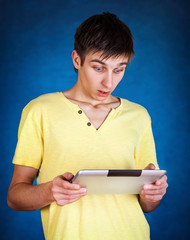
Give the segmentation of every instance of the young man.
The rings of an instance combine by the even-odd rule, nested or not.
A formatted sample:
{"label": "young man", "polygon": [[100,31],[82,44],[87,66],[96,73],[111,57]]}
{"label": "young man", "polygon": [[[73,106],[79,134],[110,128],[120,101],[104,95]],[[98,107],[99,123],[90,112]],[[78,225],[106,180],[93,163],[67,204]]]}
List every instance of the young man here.
{"label": "young man", "polygon": [[[159,204],[167,188],[166,175],[154,184],[145,185],[139,195],[118,194],[108,195],[87,195],[87,190],[76,184],[68,182],[80,169],[158,169],[150,118],[145,108],[127,100],[112,96],[111,94],[123,77],[126,67],[134,55],[132,35],[128,27],[114,15],[109,13],[104,13],[89,18],[78,27],[75,36],[75,44],[72,56],[74,67],[78,74],[77,84],[67,91],[43,95],[32,101],[24,108],[19,128],[18,142],[13,161],[15,165],[12,179],[8,193],[8,205],[15,210],[34,210],[41,209],[41,213],[45,239],[80,239],[85,240],[110,239],[128,239],[141,240],[150,239],[149,227],[143,213],[153,211]],[[38,185],[34,187],[33,182],[36,176]]]}

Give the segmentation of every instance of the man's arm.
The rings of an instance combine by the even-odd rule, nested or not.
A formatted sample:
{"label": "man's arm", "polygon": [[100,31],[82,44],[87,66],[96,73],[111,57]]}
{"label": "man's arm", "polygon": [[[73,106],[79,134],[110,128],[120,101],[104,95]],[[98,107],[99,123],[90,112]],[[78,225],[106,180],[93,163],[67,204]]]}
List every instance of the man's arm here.
{"label": "man's arm", "polygon": [[58,176],[49,182],[37,185],[32,185],[38,171],[37,169],[30,167],[18,165],[15,165],[13,175],[8,192],[7,200],[8,206],[16,210],[21,210],[25,211],[37,210],[49,205],[55,200],[57,204],[62,206],[71,203],[80,199],[81,197],[86,195],[86,189],[81,187],[77,184],[72,184],[68,181],[74,176],[70,173],[66,173],[62,175]]}
{"label": "man's arm", "polygon": [[[161,179],[157,180],[154,184],[145,184],[142,189],[139,196],[139,202],[142,209],[145,213],[148,213],[156,209],[160,203],[161,200],[165,194],[168,186],[167,182],[167,178],[165,174]],[[154,170],[155,168],[154,164],[150,164],[144,169],[149,170]]]}

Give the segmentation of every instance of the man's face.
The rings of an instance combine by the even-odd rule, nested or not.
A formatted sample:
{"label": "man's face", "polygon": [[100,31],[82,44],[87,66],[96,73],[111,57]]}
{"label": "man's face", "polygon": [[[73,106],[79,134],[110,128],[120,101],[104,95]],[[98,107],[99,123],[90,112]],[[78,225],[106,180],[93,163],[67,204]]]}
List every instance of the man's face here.
{"label": "man's face", "polygon": [[112,92],[113,92],[116,87],[121,80],[124,74],[126,67],[128,63],[128,58],[122,56],[115,58],[111,57],[108,59],[103,59],[100,52],[96,52],[98,53],[90,53],[86,55],[85,60],[83,65],[78,67],[78,81],[80,88],[85,96],[91,99],[99,101],[108,101]]}

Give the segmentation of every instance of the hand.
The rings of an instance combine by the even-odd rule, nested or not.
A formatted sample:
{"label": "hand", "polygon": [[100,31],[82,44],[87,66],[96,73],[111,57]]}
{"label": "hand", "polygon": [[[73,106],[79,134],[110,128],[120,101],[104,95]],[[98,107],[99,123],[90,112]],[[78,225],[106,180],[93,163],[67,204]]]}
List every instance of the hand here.
{"label": "hand", "polygon": [[[143,201],[156,202],[161,200],[165,194],[168,186],[167,181],[167,177],[165,174],[164,176],[155,182],[156,183],[150,184],[145,184],[142,189],[140,193],[140,197]],[[155,168],[154,164],[150,163],[145,169],[146,170],[155,170]]]}
{"label": "hand", "polygon": [[65,205],[76,201],[87,194],[87,189],[85,188],[81,188],[79,184],[73,183],[71,183],[68,181],[72,179],[74,175],[71,173],[64,173],[64,174],[57,177],[52,181],[52,194],[57,204],[58,205],[63,206]]}

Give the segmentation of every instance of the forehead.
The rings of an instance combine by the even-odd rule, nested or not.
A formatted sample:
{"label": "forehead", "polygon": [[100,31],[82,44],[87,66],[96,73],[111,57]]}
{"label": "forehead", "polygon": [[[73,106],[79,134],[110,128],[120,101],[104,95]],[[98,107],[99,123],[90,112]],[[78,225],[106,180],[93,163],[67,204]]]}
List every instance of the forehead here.
{"label": "forehead", "polygon": [[99,61],[105,64],[106,65],[119,65],[123,63],[127,65],[128,63],[128,57],[124,56],[126,55],[112,56],[108,58],[106,58],[103,52],[91,52],[87,54],[85,58],[85,62],[88,63],[92,62],[96,62],[96,60],[98,60],[97,62]]}

